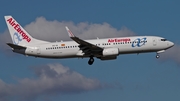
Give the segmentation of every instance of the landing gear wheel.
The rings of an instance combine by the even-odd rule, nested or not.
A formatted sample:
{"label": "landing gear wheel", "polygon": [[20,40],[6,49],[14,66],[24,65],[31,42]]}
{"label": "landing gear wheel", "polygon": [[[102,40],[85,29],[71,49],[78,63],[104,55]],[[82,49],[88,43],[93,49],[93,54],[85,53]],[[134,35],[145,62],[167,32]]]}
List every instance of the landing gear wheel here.
{"label": "landing gear wheel", "polygon": [[94,58],[92,57],[91,56],[88,62],[89,65],[92,65],[94,61]]}
{"label": "landing gear wheel", "polygon": [[156,58],[158,59],[160,57],[157,53]]}

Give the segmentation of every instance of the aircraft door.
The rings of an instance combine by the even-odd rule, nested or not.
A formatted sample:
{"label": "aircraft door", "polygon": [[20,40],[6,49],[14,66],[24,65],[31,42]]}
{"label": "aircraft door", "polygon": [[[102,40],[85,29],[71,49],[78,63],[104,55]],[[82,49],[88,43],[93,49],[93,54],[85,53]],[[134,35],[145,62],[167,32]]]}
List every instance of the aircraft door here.
{"label": "aircraft door", "polygon": [[40,48],[41,47],[37,47],[36,51],[38,55],[39,54],[41,53]]}
{"label": "aircraft door", "polygon": [[153,38],[153,46],[156,46],[157,45],[157,41],[156,38]]}

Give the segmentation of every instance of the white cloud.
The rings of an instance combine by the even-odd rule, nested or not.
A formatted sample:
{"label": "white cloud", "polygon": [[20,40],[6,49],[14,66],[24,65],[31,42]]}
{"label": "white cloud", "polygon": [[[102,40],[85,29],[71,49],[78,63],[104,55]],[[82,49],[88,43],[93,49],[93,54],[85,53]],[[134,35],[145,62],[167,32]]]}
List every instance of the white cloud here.
{"label": "white cloud", "polygon": [[67,67],[65,67],[60,64],[51,64],[47,65],[38,67],[33,67],[33,70],[37,77],[36,79],[28,79],[30,78],[19,79],[17,84],[8,84],[0,80],[0,99],[5,99],[8,97],[13,97],[20,98],[24,100],[32,100],[43,95],[53,95],[57,94],[74,93],[78,93],[86,91],[101,89],[103,86],[98,80],[87,78],[80,74],[76,72],[71,70]]}
{"label": "white cloud", "polygon": [[0,34],[0,50],[7,50],[8,49],[8,45],[7,47],[6,43],[11,42],[12,42],[10,35],[8,31],[6,31],[2,34]]}

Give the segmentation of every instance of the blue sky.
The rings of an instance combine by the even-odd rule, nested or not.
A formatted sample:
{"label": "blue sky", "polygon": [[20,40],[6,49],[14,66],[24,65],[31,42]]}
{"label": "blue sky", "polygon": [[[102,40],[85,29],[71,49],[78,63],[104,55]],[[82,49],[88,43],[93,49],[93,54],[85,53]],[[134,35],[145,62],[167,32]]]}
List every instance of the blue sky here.
{"label": "blue sky", "polygon": [[[61,100],[70,101],[74,100],[77,101],[97,101],[102,100],[107,101],[111,100],[118,101],[153,101],[158,101],[160,100],[167,101],[171,100],[176,101],[180,101],[180,73],[179,75],[180,70],[179,66],[180,60],[179,56],[180,49],[179,45],[180,21],[179,5],[180,1],[176,0],[165,0],[161,1],[151,0],[117,0],[100,0],[96,1],[88,0],[78,0],[74,1],[66,0],[46,0],[30,1],[18,0],[14,1],[4,0],[0,4],[0,25],[1,23],[0,32],[0,58],[1,62],[0,67],[0,100],[5,101],[17,101],[21,100],[38,101],[57,101]],[[154,53],[124,55],[120,55],[117,60],[109,61],[101,61],[96,59],[94,64],[90,67],[87,63],[88,59],[46,59],[30,57],[26,57],[22,55],[18,55],[10,51],[10,48],[4,46],[4,44],[10,40],[10,37],[6,40],[8,32],[7,31],[7,27],[4,20],[4,15],[12,15],[32,36],[52,41],[66,40],[70,40],[65,30],[64,25],[69,25],[73,32],[78,36],[82,38],[95,38],[99,35],[99,38],[112,36],[147,35],[155,35],[164,37],[176,43],[175,47],[162,54],[161,58],[157,60]],[[65,84],[61,82],[62,80],[66,80],[66,83],[71,82],[76,85],[75,79],[79,80],[80,75],[84,76],[83,83],[89,83],[88,79],[92,80],[92,88],[88,88],[89,86],[77,83],[81,86],[86,86],[76,90],[76,86],[72,85],[66,87],[70,89],[60,89],[66,86],[55,86],[51,88],[35,92],[38,88],[31,86],[32,81],[40,85],[44,83],[45,88],[50,86],[45,86],[48,81],[44,81],[41,75],[46,75],[48,77],[52,71],[50,67],[54,68],[55,70],[59,67],[63,71],[67,69],[67,68],[75,73],[67,76],[71,79],[55,79],[53,77],[47,80],[60,80],[58,84]],[[10,88],[17,87],[21,92],[15,90]],[[82,26],[86,26],[90,29],[86,31]],[[45,74],[41,73],[41,70],[48,71]],[[101,28],[105,28],[103,30],[105,34],[101,33]],[[77,78],[73,79],[74,74]],[[33,87],[30,89],[26,89],[29,87]],[[96,28],[93,26],[99,26]],[[26,79],[29,82],[25,82]],[[53,72],[58,72],[58,70]]]}

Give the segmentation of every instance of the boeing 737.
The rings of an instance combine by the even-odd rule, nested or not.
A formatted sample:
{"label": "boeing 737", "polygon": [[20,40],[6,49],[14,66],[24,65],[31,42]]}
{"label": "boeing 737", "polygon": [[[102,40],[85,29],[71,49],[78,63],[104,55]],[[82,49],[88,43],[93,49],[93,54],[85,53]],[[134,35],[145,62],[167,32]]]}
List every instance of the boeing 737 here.
{"label": "boeing 737", "polygon": [[71,32],[67,26],[65,27],[69,36],[73,41],[50,42],[36,39],[34,38],[27,32],[23,28],[12,16],[5,16],[5,20],[8,27],[11,38],[13,43],[7,43],[12,49],[13,52],[19,53],[27,56],[31,56],[45,58],[54,58],[58,59],[65,58],[89,58],[88,65],[92,65],[95,57],[102,60],[111,60],[116,59],[118,55],[125,54],[139,53],[156,52],[156,58],[159,58],[159,53],[165,52],[165,50],[170,48],[174,46],[174,43],[164,38],[155,36],[142,36],[122,37],[111,38],[99,39],[99,38],[92,40],[83,40],[77,37]]}

